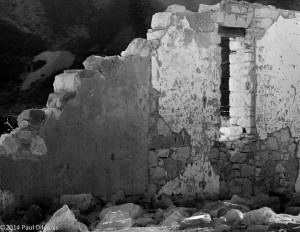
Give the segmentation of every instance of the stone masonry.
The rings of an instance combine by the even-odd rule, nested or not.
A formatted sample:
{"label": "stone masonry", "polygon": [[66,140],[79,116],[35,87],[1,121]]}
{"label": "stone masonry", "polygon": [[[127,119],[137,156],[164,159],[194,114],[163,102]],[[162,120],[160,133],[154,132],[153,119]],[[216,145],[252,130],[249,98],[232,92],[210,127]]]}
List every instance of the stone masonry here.
{"label": "stone masonry", "polygon": [[[54,83],[54,93],[50,94],[46,109],[24,111],[19,118],[19,128],[8,134],[1,136],[0,145],[1,187],[25,198],[46,197],[68,193],[79,193],[88,191],[95,195],[109,196],[118,191],[124,191],[128,198],[142,195],[155,196],[164,194],[176,196],[208,198],[226,198],[236,194],[245,196],[288,191],[300,190],[298,143],[300,137],[298,79],[299,44],[295,44],[299,35],[293,31],[300,28],[300,14],[252,3],[224,0],[219,4],[212,6],[200,4],[199,12],[191,12],[178,5],[169,6],[166,11],[154,15],[146,39],[135,39],[120,56],[105,57],[91,56],[84,62],[85,70],[69,70],[57,76]],[[230,102],[230,117],[226,140],[219,140],[221,123],[220,106],[221,62],[221,28],[238,29],[246,33],[240,36],[222,35],[230,38],[230,76],[229,80]],[[281,28],[285,28],[285,35],[280,34]],[[286,55],[285,49],[292,55]]]}

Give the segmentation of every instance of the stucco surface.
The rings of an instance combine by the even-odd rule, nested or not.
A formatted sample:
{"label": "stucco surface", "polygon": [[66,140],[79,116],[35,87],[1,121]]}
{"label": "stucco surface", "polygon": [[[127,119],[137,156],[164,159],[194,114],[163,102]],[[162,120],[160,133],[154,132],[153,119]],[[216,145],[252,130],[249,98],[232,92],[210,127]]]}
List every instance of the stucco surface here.
{"label": "stucco surface", "polygon": [[[35,162],[27,160],[19,161],[14,161],[9,157],[3,157],[0,164],[2,188],[11,191],[17,196],[23,195],[24,200],[36,197],[46,197],[57,195],[87,192],[97,195],[109,195],[121,189],[128,195],[135,195],[144,193],[148,183],[148,155],[149,141],[148,132],[149,96],[148,92],[150,77],[149,58],[131,57],[126,58],[114,57],[114,61],[118,60],[111,69],[112,76],[108,79],[97,71],[96,67],[93,71],[78,71],[80,78],[86,72],[90,78],[82,78],[75,96],[66,102],[58,118],[49,115],[40,129],[39,135],[45,140],[48,153]],[[57,91],[64,91],[64,82],[59,82],[60,78],[56,78],[58,82],[54,84]],[[97,57],[90,57],[86,63],[97,63]],[[110,64],[112,59],[108,58],[100,67]],[[61,75],[74,76],[74,72],[67,72]],[[68,78],[74,82],[76,78]],[[69,82],[68,87],[73,85]]]}
{"label": "stucco surface", "polygon": [[300,81],[299,77],[300,69],[300,44],[296,41],[300,41],[300,17],[284,19],[281,15],[278,20],[270,27],[262,39],[257,40],[256,56],[257,68],[257,84],[256,107],[256,122],[258,135],[261,139],[265,139],[268,134],[286,127],[290,128],[292,136],[299,139],[300,135],[300,104],[299,106],[300,98],[299,92],[300,86]]}
{"label": "stucco surface", "polygon": [[[209,15],[202,15],[185,11],[171,15],[170,12],[161,14],[159,18],[168,18],[168,27],[160,40],[160,46],[153,52],[152,59],[152,86],[160,92],[159,103],[159,114],[166,122],[173,132],[179,133],[184,127],[191,138],[191,150],[192,164],[188,164],[185,171],[177,178],[167,183],[162,189],[162,193],[173,194],[171,193],[188,195],[203,194],[213,195],[218,192],[218,178],[212,171],[206,156],[210,148],[210,141],[217,139],[220,120],[219,110],[220,106],[219,100],[220,96],[219,89],[220,79],[218,65],[219,49],[217,45],[220,38],[212,33],[208,32],[214,30],[214,25]],[[196,27],[198,22],[201,30],[207,32],[199,32]],[[157,27],[162,24],[155,22]],[[154,16],[154,20],[159,20]]]}

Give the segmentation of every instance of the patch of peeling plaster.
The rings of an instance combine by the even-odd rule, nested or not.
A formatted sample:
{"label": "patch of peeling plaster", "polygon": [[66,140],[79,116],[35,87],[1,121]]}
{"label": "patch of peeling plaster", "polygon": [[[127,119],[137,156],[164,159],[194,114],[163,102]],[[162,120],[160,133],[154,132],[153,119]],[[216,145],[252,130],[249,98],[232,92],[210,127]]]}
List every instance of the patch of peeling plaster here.
{"label": "patch of peeling plaster", "polygon": [[153,87],[161,93],[159,100],[159,114],[168,124],[173,132],[179,133],[184,127],[191,137],[192,145],[192,155],[193,163],[188,165],[185,171],[177,178],[169,182],[161,189],[161,193],[172,194],[197,195],[211,195],[218,194],[219,190],[219,177],[213,173],[211,166],[207,159],[207,155],[211,146],[210,142],[218,138],[218,133],[220,121],[219,111],[220,105],[219,101],[220,95],[219,89],[220,75],[215,57],[218,50],[218,46],[210,42],[210,33],[201,33],[194,30],[186,17],[173,15],[173,25],[169,26],[166,33],[161,39],[160,45],[152,55],[152,81]]}
{"label": "patch of peeling plaster", "polygon": [[271,26],[263,38],[257,41],[256,55],[257,67],[257,86],[256,109],[256,114],[257,132],[261,139],[266,139],[268,133],[272,133],[285,127],[290,127],[291,131],[293,137],[300,138],[300,94],[299,96],[300,84],[299,74],[300,72],[300,44],[296,41],[300,41],[300,18],[285,19],[280,16],[278,20]]}

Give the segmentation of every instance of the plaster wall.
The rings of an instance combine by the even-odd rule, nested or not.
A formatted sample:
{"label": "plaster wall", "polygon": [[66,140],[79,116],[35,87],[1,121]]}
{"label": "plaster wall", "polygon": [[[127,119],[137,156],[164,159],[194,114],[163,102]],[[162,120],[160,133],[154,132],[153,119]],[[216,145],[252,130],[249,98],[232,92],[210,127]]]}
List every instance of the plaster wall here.
{"label": "plaster wall", "polygon": [[[1,146],[3,148],[0,167],[1,175],[1,187],[12,192],[15,196],[20,197],[25,201],[32,199],[50,197],[57,195],[87,192],[97,195],[109,196],[121,189],[129,196],[143,194],[148,186],[148,150],[149,146],[148,125],[149,106],[150,58],[132,57],[121,58],[117,57],[90,57],[85,62],[86,70],[68,71],[56,77],[54,84],[54,93],[49,96],[47,108],[38,111],[47,114],[39,126],[34,130],[28,125],[23,126],[21,118],[17,134],[30,133],[38,134],[42,138],[47,150],[39,156],[32,154],[21,148],[13,151],[7,149],[9,144],[6,140],[2,141]],[[22,136],[16,136],[15,142],[27,144],[32,142],[29,137],[26,141]],[[35,161],[28,158],[34,155]],[[31,125],[32,120],[26,120]]]}
{"label": "plaster wall", "polygon": [[177,177],[167,182],[161,189],[160,193],[173,194],[182,194],[186,196],[204,195],[205,196],[213,196],[217,194],[219,190],[219,183],[218,176],[214,174],[208,160],[208,155],[212,141],[217,139],[220,122],[220,92],[219,88],[220,82],[220,49],[218,45],[221,37],[214,33],[215,25],[209,14],[192,13],[176,6],[172,8],[168,8],[167,12],[154,15],[152,21],[152,29],[148,34],[148,39],[154,39],[153,35],[163,30],[162,36],[158,38],[160,42],[160,46],[153,51],[151,59],[152,67],[152,82],[153,88],[159,92],[158,105],[158,113],[174,133],[179,133],[184,129],[190,137],[190,146],[189,153],[184,155],[190,157],[190,162],[185,163],[185,167]]}
{"label": "plaster wall", "polygon": [[298,91],[300,88],[300,44],[297,42],[300,41],[300,15],[297,13],[295,18],[286,19],[281,16],[278,19],[267,31],[262,39],[257,40],[256,45],[257,83],[256,106],[256,122],[258,135],[262,139],[266,139],[268,134],[279,130],[282,128],[289,127],[291,131],[291,135],[298,140],[300,136],[300,107],[299,103],[300,99],[300,95]]}

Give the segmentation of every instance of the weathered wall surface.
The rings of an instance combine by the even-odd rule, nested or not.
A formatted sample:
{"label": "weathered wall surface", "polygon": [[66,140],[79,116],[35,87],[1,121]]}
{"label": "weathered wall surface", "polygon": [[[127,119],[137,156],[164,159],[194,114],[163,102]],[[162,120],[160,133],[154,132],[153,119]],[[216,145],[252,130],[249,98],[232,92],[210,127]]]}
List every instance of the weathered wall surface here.
{"label": "weathered wall surface", "polygon": [[299,75],[300,71],[300,44],[296,42],[300,40],[300,14],[298,13],[296,17],[290,19],[286,19],[281,16],[269,29],[263,38],[257,41],[256,55],[257,67],[257,85],[256,118],[257,128],[260,138],[265,139],[268,133],[271,133],[285,127],[289,127],[293,137],[300,138],[300,105],[299,107],[300,95],[298,91],[300,87]]}
{"label": "weathered wall surface", "polygon": [[[217,45],[220,41],[220,36],[214,33],[215,25],[209,14],[192,13],[179,6],[168,7],[167,12],[155,14],[152,20],[152,29],[147,33],[148,40],[159,39],[160,45],[152,54],[152,84],[154,89],[158,91],[158,113],[161,118],[158,121],[158,131],[162,128],[169,128],[170,132],[182,135],[183,142],[186,132],[191,143],[182,145],[186,147],[176,148],[168,147],[164,162],[159,162],[162,158],[159,151],[151,155],[158,158],[158,165],[149,176],[155,179],[166,176],[171,178],[166,178],[166,184],[161,187],[160,193],[175,194],[206,196],[213,196],[218,193],[219,185],[218,177],[214,173],[206,158],[211,146],[211,141],[217,139],[220,121],[220,93],[219,89],[220,79],[220,49]],[[168,167],[168,163],[174,163],[172,170],[178,170],[177,175],[172,175],[172,171]],[[163,166],[167,161],[167,167]]]}
{"label": "weathered wall surface", "polygon": [[[300,113],[299,103],[300,97],[298,90],[300,87],[299,77],[300,69],[299,65],[300,61],[300,46],[298,42],[300,38],[299,32],[300,30],[300,13],[291,13],[287,14],[281,11],[281,14],[276,22],[271,26],[262,39],[257,40],[256,54],[257,72],[256,121],[257,130],[259,137],[269,144],[269,151],[261,151],[262,158],[268,154],[274,160],[279,160],[275,170],[278,174],[273,177],[272,182],[277,184],[281,187],[288,188],[292,190],[300,191],[299,160],[299,147],[298,143],[300,136],[300,121],[299,117]],[[274,134],[280,134],[286,130],[285,136],[271,136]]]}
{"label": "weathered wall surface", "polygon": [[[148,125],[149,106],[150,58],[132,57],[123,58],[117,57],[90,57],[84,62],[87,70],[75,71],[68,71],[56,77],[54,88],[55,92],[50,95],[45,111],[47,118],[41,124],[37,132],[46,145],[47,153],[37,157],[37,161],[15,159],[14,162],[11,157],[18,157],[15,153],[26,158],[26,154],[15,151],[8,151],[6,144],[1,144],[4,151],[0,166],[1,174],[1,187],[12,192],[18,196],[23,195],[25,199],[36,197],[44,197],[69,193],[89,192],[95,195],[109,195],[121,189],[128,195],[134,195],[143,194],[148,186],[148,150],[149,146]],[[24,132],[33,131],[26,125],[20,129]]]}

